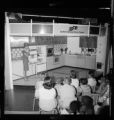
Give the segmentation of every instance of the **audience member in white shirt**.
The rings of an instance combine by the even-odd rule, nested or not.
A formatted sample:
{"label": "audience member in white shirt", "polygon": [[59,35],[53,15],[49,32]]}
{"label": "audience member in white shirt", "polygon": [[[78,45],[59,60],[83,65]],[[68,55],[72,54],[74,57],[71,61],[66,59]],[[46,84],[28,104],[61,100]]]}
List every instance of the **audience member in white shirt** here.
{"label": "audience member in white shirt", "polygon": [[39,75],[39,77],[36,83],[35,88],[35,89],[39,89],[40,86],[41,88],[44,82],[44,80],[46,76],[46,72],[41,72]]}
{"label": "audience member in white shirt", "polygon": [[76,89],[77,90],[79,86],[79,79],[77,77],[75,70],[71,70],[70,75],[71,81],[71,85],[75,87]]}
{"label": "audience member in white shirt", "polygon": [[60,96],[60,91],[61,87],[63,84],[64,78],[61,77],[56,79],[56,84],[54,88],[57,90],[57,93],[60,98],[59,94]]}
{"label": "audience member in white shirt", "polygon": [[60,93],[59,97],[60,95],[59,104],[60,108],[68,108],[71,102],[71,101],[76,100],[77,100],[76,93],[76,91],[74,87],[70,85],[71,81],[71,79],[69,78],[65,78],[63,82],[63,83],[65,85],[61,86]]}
{"label": "audience member in white shirt", "polygon": [[57,96],[56,91],[52,86],[53,86],[51,82],[51,78],[50,77],[46,77],[44,81],[43,86],[39,88],[39,90],[37,92],[37,98],[39,98],[39,108],[44,111],[52,111],[55,107],[56,109],[57,105],[56,94]]}
{"label": "audience member in white shirt", "polygon": [[92,89],[92,92],[95,92],[95,90],[97,82],[95,78],[94,77],[94,72],[95,71],[91,70],[89,72],[88,85],[90,85]]}

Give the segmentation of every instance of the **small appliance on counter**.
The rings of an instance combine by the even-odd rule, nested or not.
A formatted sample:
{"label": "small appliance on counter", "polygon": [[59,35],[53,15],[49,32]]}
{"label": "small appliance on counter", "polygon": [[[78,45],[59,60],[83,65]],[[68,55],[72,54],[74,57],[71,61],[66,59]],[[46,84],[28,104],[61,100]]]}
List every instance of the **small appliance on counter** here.
{"label": "small appliance on counter", "polygon": [[54,54],[54,49],[52,48],[47,48],[47,57],[53,56]]}

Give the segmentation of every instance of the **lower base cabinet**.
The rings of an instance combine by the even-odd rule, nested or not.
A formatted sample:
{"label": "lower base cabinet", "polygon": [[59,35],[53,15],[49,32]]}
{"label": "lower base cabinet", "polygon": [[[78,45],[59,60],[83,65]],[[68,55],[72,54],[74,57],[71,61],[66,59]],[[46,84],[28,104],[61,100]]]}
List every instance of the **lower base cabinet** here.
{"label": "lower base cabinet", "polygon": [[44,64],[37,64],[36,69],[37,74],[39,72],[46,71],[46,63],[42,63]]}

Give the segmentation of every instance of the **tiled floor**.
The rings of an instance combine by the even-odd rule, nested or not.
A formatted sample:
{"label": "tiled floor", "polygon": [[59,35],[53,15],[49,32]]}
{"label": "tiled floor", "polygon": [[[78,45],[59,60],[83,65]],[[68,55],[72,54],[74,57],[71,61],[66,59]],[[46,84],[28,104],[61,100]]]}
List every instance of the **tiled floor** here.
{"label": "tiled floor", "polygon": [[[14,81],[14,90],[5,91],[5,110],[14,111],[32,111],[33,109],[33,101],[35,89],[34,87],[35,83],[38,78],[38,76],[31,76],[28,81],[22,80],[24,79]],[[85,77],[87,76],[88,70],[79,69],[75,68],[64,67],[62,68],[57,69],[50,71],[49,70],[49,75],[53,76],[54,75],[56,77],[66,77],[64,76],[69,75],[70,71],[70,70],[75,69],[78,73],[79,71],[79,77],[78,75],[79,79],[81,77]],[[38,105],[36,100],[35,109],[36,112],[38,109]]]}

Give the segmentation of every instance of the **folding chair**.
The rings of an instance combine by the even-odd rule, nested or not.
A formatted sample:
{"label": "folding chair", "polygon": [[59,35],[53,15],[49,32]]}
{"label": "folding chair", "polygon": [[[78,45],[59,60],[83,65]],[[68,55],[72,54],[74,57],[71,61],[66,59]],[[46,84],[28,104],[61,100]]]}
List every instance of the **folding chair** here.
{"label": "folding chair", "polygon": [[93,100],[93,105],[96,105],[98,101],[99,97],[99,94],[93,93],[92,92],[91,96]]}
{"label": "folding chair", "polygon": [[57,114],[58,113],[57,108],[52,109],[54,110],[49,111],[45,111],[40,108],[39,113],[40,114]]}
{"label": "folding chair", "polygon": [[34,97],[33,100],[33,110],[34,112],[35,104],[36,99],[39,99],[35,97]]}

